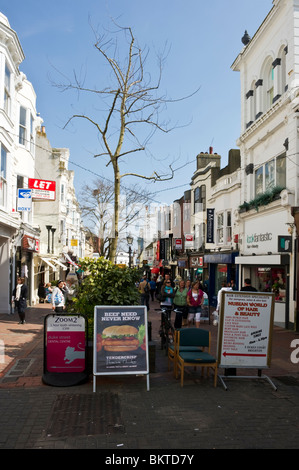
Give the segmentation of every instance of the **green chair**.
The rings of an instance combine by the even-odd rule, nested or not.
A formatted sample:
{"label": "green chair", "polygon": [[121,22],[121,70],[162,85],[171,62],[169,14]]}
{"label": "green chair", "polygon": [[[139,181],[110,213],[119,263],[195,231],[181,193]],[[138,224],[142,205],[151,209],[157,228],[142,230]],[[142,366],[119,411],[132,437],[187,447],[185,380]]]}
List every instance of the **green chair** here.
{"label": "green chair", "polygon": [[[206,366],[207,370],[207,374],[209,377],[209,371],[211,367],[214,371],[214,386],[217,387],[217,372],[218,366],[217,361],[210,353],[210,332],[206,330],[195,328],[190,329],[178,330],[177,344],[178,342],[177,353],[175,361],[175,367],[176,377],[178,377],[178,373],[180,370],[181,380],[181,386],[184,386],[184,371],[185,367],[191,366],[195,367],[200,366],[202,369],[202,376]],[[202,350],[189,350],[195,345]],[[188,347],[187,351],[182,349],[183,346]]]}
{"label": "green chair", "polygon": [[[197,328],[189,328],[187,329],[179,329],[175,330],[174,343],[170,344],[168,348],[168,370],[170,370],[170,363],[173,362],[174,364],[174,375],[177,376],[177,359],[178,351],[185,352],[190,352],[194,351],[198,352],[202,351],[202,346],[198,344],[198,333],[196,333]],[[178,340],[178,332],[184,332],[180,336],[180,340]]]}

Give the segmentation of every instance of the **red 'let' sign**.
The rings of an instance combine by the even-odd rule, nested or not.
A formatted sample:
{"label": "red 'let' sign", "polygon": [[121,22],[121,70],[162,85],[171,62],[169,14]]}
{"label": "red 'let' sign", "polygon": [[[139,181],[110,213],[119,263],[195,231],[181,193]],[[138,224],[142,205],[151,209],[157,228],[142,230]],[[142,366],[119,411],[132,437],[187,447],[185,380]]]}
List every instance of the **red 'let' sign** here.
{"label": "red 'let' sign", "polygon": [[55,200],[55,196],[56,182],[54,181],[43,180],[41,179],[29,178],[28,183],[29,188],[32,189],[32,198],[36,199],[45,200]]}

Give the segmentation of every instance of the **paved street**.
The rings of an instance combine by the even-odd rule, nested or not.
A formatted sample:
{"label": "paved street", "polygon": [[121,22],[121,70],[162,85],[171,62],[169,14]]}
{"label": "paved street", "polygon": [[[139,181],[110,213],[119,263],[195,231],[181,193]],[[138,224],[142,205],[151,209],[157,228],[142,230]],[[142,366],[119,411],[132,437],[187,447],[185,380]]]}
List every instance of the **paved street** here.
{"label": "paved street", "polygon": [[[17,316],[0,315],[0,337],[5,343],[5,362],[0,361],[0,449],[73,449],[77,448],[96,449],[105,449],[110,452],[126,449],[154,450],[153,454],[177,454],[179,450],[188,450],[189,455],[200,449],[293,449],[298,448],[299,428],[299,364],[291,364],[291,340],[299,338],[295,333],[275,327],[273,337],[273,355],[271,368],[264,372],[269,375],[277,387],[276,392],[266,380],[244,379],[227,379],[228,391],[224,389],[219,380],[217,388],[213,387],[213,377],[201,379],[200,375],[193,371],[186,375],[184,388],[173,376],[172,371],[168,371],[167,359],[164,352],[160,350],[158,331],[159,315],[154,309],[157,305],[152,303],[148,318],[152,323],[152,338],[156,346],[155,372],[150,374],[150,391],[146,391],[146,377],[98,377],[96,393],[92,390],[92,377],[89,383],[73,387],[53,387],[43,384],[41,379],[43,368],[43,318],[50,312],[49,305],[45,304],[27,310],[27,323],[19,326]],[[206,323],[201,326],[212,331],[214,352],[216,347],[217,328]],[[115,455],[131,455],[127,452]]]}

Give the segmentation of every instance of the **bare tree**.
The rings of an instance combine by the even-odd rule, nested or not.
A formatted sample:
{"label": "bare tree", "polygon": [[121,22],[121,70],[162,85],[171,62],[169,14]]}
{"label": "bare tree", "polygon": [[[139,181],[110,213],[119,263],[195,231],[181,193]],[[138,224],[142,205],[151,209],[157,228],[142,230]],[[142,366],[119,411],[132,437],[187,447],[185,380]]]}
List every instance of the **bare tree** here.
{"label": "bare tree", "polygon": [[[80,196],[80,205],[82,216],[84,217],[87,228],[98,237],[98,246],[100,255],[110,259],[111,244],[114,237],[114,227],[112,218],[114,203],[114,186],[113,182],[105,181],[99,178],[91,184],[86,184],[82,189]],[[118,239],[119,245],[124,241],[130,227],[134,224],[143,219],[143,209],[149,202],[149,195],[143,190],[135,186],[134,188],[121,187],[121,191],[119,203],[119,235]]]}
{"label": "bare tree", "polygon": [[[131,28],[119,27],[115,34],[116,42],[112,39],[106,40],[105,36],[100,36],[95,32],[96,40],[95,47],[104,61],[109,66],[111,73],[111,80],[109,85],[102,89],[98,89],[86,86],[74,73],[74,79],[67,84],[57,85],[65,89],[71,89],[81,92],[88,93],[101,98],[107,107],[106,113],[101,113],[96,119],[87,114],[75,114],[67,121],[66,126],[76,118],[84,119],[94,126],[98,134],[101,145],[101,150],[95,157],[106,157],[108,161],[107,165],[112,165],[114,176],[114,204],[113,215],[115,235],[111,243],[109,256],[110,260],[114,260],[119,236],[120,192],[121,180],[126,176],[134,176],[145,180],[158,181],[165,181],[173,178],[174,171],[170,164],[166,174],[162,174],[155,171],[149,176],[131,172],[121,173],[120,165],[129,155],[145,151],[148,142],[155,131],[167,132],[171,130],[166,123],[159,121],[162,109],[167,103],[179,100],[168,100],[163,96],[158,95],[162,73],[163,57],[159,58],[158,75],[156,83],[152,84],[151,76],[145,72],[145,67],[148,50],[143,50],[137,45]],[[120,49],[117,39],[119,34],[125,35],[126,42],[120,43],[128,45],[123,63],[118,56]],[[140,125],[148,128],[141,144],[141,136],[144,132],[139,129]],[[197,91],[188,96],[194,95]]]}

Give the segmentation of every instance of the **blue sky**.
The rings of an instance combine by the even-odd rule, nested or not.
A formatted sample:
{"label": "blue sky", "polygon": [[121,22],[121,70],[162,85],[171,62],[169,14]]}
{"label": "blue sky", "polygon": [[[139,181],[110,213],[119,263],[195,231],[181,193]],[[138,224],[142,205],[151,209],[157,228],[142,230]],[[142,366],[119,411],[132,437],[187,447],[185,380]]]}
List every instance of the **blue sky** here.
{"label": "blue sky", "polygon": [[243,47],[241,40],[246,28],[250,36],[254,34],[272,7],[272,0],[187,0],[183,2],[176,0],[152,0],[147,2],[140,0],[51,0],[51,2],[11,0],[5,2],[0,0],[0,10],[9,20],[11,26],[17,33],[26,58],[20,68],[32,83],[37,95],[37,109],[44,121],[46,131],[52,147],[66,147],[70,149],[70,169],[75,170],[75,183],[77,196],[84,184],[93,181],[97,174],[112,179],[111,169],[106,167],[107,160],[92,157],[99,151],[97,138],[92,128],[77,120],[75,125],[62,129],[69,117],[75,112],[89,112],[89,104],[72,92],[62,92],[52,85],[52,80],[61,82],[61,74],[68,76],[75,70],[83,76],[90,77],[90,83],[98,84],[107,80],[103,64],[94,48],[94,35],[90,24],[99,31],[106,32],[112,28],[111,17],[121,25],[131,27],[141,47],[147,46],[150,51],[148,68],[153,78],[157,75],[155,52],[161,52],[166,47],[168,53],[163,72],[161,91],[173,99],[187,95],[199,87],[199,92],[190,99],[169,105],[164,115],[173,124],[177,124],[177,128],[168,134],[157,133],[153,136],[146,154],[130,157],[122,166],[122,171],[130,170],[149,175],[155,170],[165,173],[170,163],[175,168],[180,168],[173,179],[167,182],[151,184],[131,178],[124,181],[126,185],[136,184],[151,192],[155,201],[168,204],[183,195],[196,168],[196,155],[212,146],[216,152],[222,156],[222,167],[226,164],[229,149],[235,148],[240,132],[240,78],[238,73],[231,70],[231,65]]}

